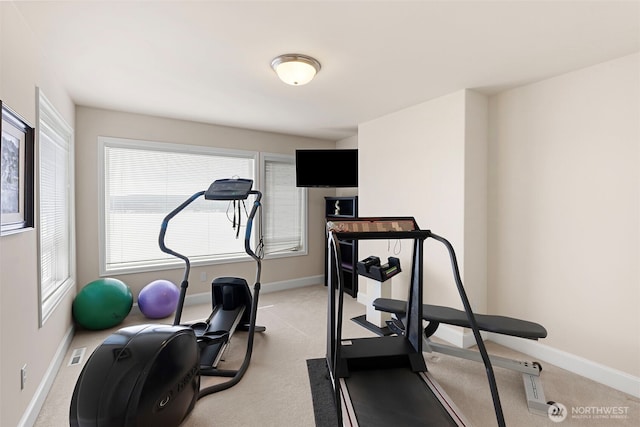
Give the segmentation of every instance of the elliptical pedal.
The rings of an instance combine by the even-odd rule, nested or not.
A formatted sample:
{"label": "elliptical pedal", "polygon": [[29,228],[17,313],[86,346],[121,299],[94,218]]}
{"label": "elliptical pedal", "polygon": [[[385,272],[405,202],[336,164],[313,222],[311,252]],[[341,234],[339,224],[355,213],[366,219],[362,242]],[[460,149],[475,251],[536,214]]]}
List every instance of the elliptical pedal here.
{"label": "elliptical pedal", "polygon": [[216,368],[229,344],[230,335],[228,331],[217,331],[213,332],[208,332],[196,338],[200,352],[200,365],[201,369]]}

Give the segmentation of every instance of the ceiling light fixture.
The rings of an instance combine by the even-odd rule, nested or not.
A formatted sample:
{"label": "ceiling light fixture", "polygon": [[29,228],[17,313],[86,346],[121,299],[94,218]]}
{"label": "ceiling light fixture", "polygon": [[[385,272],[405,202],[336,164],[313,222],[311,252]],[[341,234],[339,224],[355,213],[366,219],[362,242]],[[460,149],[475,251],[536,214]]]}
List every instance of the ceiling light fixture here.
{"label": "ceiling light fixture", "polygon": [[284,54],[272,59],[271,66],[282,81],[290,85],[298,86],[306,84],[310,82],[321,68],[320,63],[315,59],[309,56],[300,54]]}

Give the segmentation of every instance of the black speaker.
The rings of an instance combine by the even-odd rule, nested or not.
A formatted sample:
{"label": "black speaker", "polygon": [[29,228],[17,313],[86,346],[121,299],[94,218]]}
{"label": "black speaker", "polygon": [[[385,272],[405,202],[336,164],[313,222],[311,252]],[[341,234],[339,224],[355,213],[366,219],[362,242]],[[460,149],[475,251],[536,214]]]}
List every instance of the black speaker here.
{"label": "black speaker", "polygon": [[178,426],[195,406],[200,388],[199,355],[195,334],[190,327],[147,324],[123,328],[108,337],[93,353],[86,363],[77,381],[72,397],[70,409],[70,427],[117,427]]}

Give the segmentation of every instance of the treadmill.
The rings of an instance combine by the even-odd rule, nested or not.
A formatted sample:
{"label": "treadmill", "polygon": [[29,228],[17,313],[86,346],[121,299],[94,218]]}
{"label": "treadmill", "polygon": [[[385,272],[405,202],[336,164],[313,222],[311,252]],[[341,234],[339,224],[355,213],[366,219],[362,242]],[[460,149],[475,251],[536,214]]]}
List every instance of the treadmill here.
{"label": "treadmill", "polygon": [[[424,241],[430,237],[444,244],[449,251],[455,280],[472,330],[486,369],[499,427],[505,425],[492,367],[459,275],[455,254],[449,241],[426,230],[421,230],[413,217],[365,217],[345,220],[334,220],[327,222],[327,273],[328,301],[326,361],[332,384],[339,426],[467,426],[471,425],[428,372],[423,355],[423,330],[422,326]],[[411,281],[406,307],[406,322],[404,334],[366,338],[342,339],[343,305],[343,283],[339,240],[384,240],[407,239],[413,241],[413,251]]]}

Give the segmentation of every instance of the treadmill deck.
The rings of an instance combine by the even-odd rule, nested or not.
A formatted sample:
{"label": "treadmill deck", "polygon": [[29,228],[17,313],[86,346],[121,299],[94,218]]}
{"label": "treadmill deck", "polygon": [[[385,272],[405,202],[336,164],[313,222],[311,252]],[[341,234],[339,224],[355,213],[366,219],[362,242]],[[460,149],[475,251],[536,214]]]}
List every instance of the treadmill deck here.
{"label": "treadmill deck", "polygon": [[342,398],[343,420],[345,425],[368,427],[373,426],[421,426],[430,427],[453,426],[470,426],[467,422],[427,372],[416,373],[404,368],[351,371],[349,378],[341,378],[343,392],[349,395]]}

